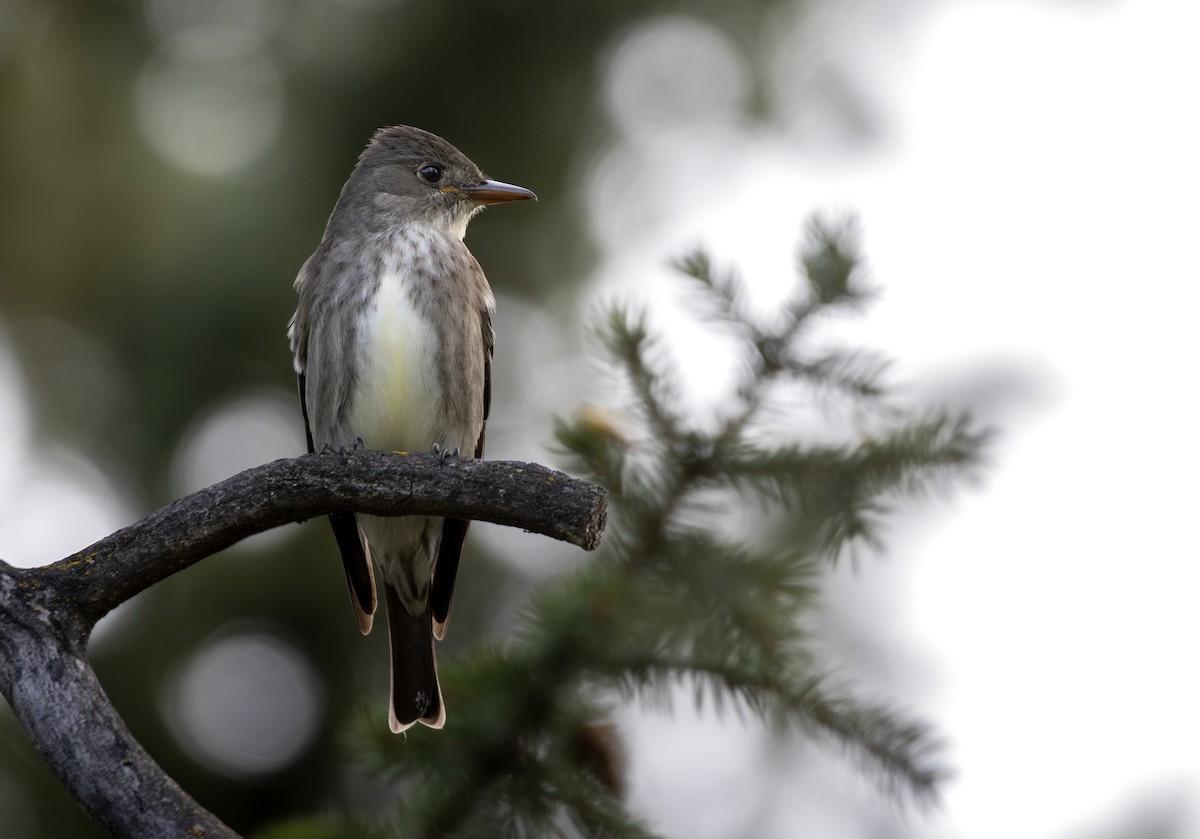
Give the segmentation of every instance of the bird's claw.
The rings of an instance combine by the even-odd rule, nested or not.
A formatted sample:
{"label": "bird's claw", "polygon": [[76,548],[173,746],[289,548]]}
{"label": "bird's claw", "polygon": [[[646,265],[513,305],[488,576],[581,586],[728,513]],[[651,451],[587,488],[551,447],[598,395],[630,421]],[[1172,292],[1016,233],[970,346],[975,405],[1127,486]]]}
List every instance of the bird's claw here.
{"label": "bird's claw", "polygon": [[[337,454],[340,458],[343,465],[347,463],[348,459],[348,451],[345,445],[340,445],[335,448],[333,444],[326,442],[322,448],[320,454]],[[349,452],[354,452],[364,449],[364,443],[362,437],[357,437],[352,443],[350,447]]]}
{"label": "bird's claw", "polygon": [[320,454],[337,454],[340,458],[343,465],[347,464],[348,456],[348,452],[355,452],[365,448],[364,442],[361,437],[357,437],[351,444],[349,451],[345,445],[340,445],[336,447],[332,444],[327,442],[323,445]]}
{"label": "bird's claw", "polygon": [[322,448],[320,453],[321,455],[336,454],[340,459],[342,466],[346,465],[347,461],[347,454],[345,446],[339,446],[335,448],[332,444],[327,442]]}
{"label": "bird's claw", "polygon": [[444,464],[451,459],[460,457],[460,450],[457,446],[453,450],[444,448],[439,443],[433,443],[432,452],[436,455],[440,456],[441,462]]}

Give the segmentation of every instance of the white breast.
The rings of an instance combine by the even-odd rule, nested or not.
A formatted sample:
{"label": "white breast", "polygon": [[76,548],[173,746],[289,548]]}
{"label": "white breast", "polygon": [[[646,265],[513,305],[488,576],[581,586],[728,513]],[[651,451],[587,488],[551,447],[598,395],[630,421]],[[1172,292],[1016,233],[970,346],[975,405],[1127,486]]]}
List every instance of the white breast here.
{"label": "white breast", "polygon": [[357,345],[360,375],[354,385],[349,419],[352,435],[361,437],[366,448],[402,451],[428,451],[437,440],[440,415],[441,394],[436,373],[436,335],[432,327],[413,307],[402,277],[394,272],[382,277]]}

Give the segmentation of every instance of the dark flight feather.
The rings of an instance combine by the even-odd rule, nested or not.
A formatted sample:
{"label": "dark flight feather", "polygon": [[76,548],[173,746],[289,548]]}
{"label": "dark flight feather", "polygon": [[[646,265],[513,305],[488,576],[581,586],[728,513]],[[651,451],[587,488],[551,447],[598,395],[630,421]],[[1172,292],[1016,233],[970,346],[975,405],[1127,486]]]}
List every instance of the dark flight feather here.
{"label": "dark flight feather", "polygon": [[[377,594],[371,562],[365,551],[354,513],[333,513],[328,516],[342,560],[353,608],[360,631],[365,635],[370,632],[377,605]],[[305,394],[305,376],[302,372],[298,376],[299,392],[308,452],[313,453],[315,449],[310,427]]]}

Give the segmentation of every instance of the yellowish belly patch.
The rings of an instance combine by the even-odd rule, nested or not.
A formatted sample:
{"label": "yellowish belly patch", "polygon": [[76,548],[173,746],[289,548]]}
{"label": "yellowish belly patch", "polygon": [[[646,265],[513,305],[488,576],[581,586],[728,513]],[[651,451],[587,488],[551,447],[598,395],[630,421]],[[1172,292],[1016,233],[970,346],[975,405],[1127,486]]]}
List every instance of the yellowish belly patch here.
{"label": "yellowish belly patch", "polygon": [[400,277],[390,274],[383,277],[358,345],[361,375],[356,383],[350,419],[355,433],[369,449],[426,451],[436,442],[436,420],[440,398],[436,374],[436,340],[434,330],[414,309]]}

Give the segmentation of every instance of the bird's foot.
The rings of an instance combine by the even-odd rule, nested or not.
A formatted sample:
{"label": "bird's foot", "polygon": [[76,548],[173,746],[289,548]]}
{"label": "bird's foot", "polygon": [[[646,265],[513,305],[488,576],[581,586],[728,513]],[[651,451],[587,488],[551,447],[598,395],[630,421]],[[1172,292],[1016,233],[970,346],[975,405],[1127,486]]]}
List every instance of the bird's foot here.
{"label": "bird's foot", "polygon": [[457,446],[453,450],[444,448],[439,443],[433,443],[432,451],[435,455],[439,455],[443,464],[452,459],[460,457],[460,450]]}
{"label": "bird's foot", "polygon": [[[326,443],[323,448],[321,453],[336,453],[340,458],[343,465],[347,463],[348,459],[348,451],[345,445],[341,445],[336,448],[330,443]],[[350,447],[349,452],[353,452],[358,451],[364,448],[364,443],[361,437],[357,437],[352,443]]]}

